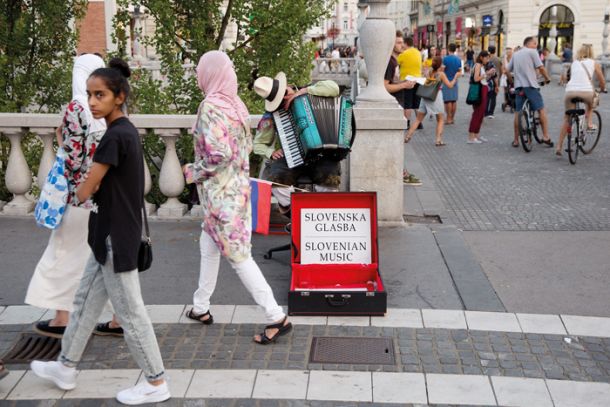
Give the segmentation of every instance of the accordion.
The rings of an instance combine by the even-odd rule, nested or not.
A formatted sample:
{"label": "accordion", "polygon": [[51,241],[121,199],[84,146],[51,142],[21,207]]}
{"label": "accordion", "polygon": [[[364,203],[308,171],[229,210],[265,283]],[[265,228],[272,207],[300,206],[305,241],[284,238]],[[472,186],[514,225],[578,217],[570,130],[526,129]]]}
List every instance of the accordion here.
{"label": "accordion", "polygon": [[345,158],[349,154],[355,135],[355,122],[352,110],[353,102],[345,97],[320,97],[305,94],[297,97],[293,100],[289,110],[279,109],[273,113],[274,121],[289,169],[323,158],[339,161]]}

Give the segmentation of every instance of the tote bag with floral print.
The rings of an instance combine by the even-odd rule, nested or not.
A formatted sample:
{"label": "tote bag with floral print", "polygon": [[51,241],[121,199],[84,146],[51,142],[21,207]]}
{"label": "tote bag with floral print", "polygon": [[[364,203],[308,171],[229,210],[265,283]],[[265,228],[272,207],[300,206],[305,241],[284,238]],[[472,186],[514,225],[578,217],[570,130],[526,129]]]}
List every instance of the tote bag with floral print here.
{"label": "tote bag with floral print", "polygon": [[66,206],[68,195],[68,185],[67,180],[64,174],[65,164],[65,151],[60,147],[57,152],[56,157],[42,190],[34,212],[36,221],[39,226],[45,227],[51,229],[55,229],[60,225]]}

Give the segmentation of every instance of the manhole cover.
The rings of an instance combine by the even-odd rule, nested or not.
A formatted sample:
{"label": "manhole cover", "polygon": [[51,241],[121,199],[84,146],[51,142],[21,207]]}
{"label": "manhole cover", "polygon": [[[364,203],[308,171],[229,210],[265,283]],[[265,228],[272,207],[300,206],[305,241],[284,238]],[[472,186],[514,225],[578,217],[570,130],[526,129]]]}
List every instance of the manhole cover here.
{"label": "manhole cover", "polygon": [[342,337],[313,337],[310,359],[311,363],[353,364],[395,364],[395,356],[392,338]]}
{"label": "manhole cover", "polygon": [[12,349],[7,352],[2,358],[3,361],[8,364],[13,363],[27,363],[33,360],[55,360],[60,352],[61,346],[61,339],[46,337],[29,333],[22,335]]}
{"label": "manhole cover", "polygon": [[440,224],[443,222],[442,221],[439,215],[426,215],[422,216],[410,215],[403,215],[403,217],[404,221],[408,223],[427,224]]}

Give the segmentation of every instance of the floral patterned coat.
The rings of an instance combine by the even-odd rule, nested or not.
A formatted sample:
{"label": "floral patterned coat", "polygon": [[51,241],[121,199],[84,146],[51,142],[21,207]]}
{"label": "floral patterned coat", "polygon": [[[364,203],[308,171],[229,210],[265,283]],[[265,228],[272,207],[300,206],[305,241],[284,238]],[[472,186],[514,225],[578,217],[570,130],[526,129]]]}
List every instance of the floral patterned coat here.
{"label": "floral patterned coat", "polygon": [[211,103],[204,103],[195,125],[194,138],[195,162],[185,167],[185,175],[187,183],[196,183],[197,185],[203,210],[203,230],[211,236],[221,253],[231,262],[239,263],[249,258],[251,251],[251,219],[249,173],[249,155],[252,149],[252,140],[249,132],[239,121],[231,119]]}
{"label": "floral patterned coat", "polygon": [[85,179],[88,172],[93,162],[92,159],[97,146],[106,131],[100,131],[93,133],[89,133],[89,124],[84,109],[78,101],[74,100],[67,107],[62,123],[63,127],[62,135],[63,139],[63,148],[66,153],[65,166],[65,176],[68,182],[68,188],[69,190],[67,203],[76,206],[82,207],[86,209],[93,209],[94,205],[91,199],[76,205],[73,203],[79,201],[75,199],[76,190]]}

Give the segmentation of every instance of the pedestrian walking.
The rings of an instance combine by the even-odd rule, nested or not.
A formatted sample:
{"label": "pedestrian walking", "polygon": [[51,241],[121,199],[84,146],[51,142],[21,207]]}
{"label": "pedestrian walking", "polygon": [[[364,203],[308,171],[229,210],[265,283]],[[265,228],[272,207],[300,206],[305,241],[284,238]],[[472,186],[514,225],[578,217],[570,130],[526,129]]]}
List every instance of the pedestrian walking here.
{"label": "pedestrian walking", "polygon": [[152,324],[142,300],[137,267],[138,263],[138,250],[141,242],[144,183],[144,167],[141,143],[137,130],[125,115],[124,107],[129,94],[128,78],[131,74],[127,63],[116,58],[110,61],[109,68],[101,68],[94,71],[86,82],[90,108],[94,118],[107,120],[108,128],[95,152],[90,172],[86,180],[77,190],[76,199],[84,203],[93,193],[98,212],[90,214],[88,240],[93,253],[88,261],[74,300],[74,310],[62,340],[61,352],[57,361],[46,362],[33,361],[30,366],[35,375],[51,381],[64,391],[76,388],[76,366],[81,358],[91,334],[106,302],[110,299],[116,314],[124,330],[125,339],[134,358],[147,380],[119,392],[116,397],[119,402],[131,405],[164,401],[170,398],[164,367]]}
{"label": "pedestrian walking", "polygon": [[472,48],[473,47],[469,46],[465,54],[466,54],[466,65],[468,68],[469,73],[471,71],[473,66],[474,66],[474,57],[475,53]]}
{"label": "pedestrian walking", "polygon": [[473,111],[470,122],[469,129],[468,144],[480,144],[488,140],[480,135],[480,129],[483,122],[487,106],[488,82],[487,73],[485,69],[486,64],[489,62],[489,53],[486,51],[481,51],[476,58],[476,62],[472,69],[470,76],[471,83],[480,83],[481,98],[479,103],[473,105]]}
{"label": "pedestrian walking", "polygon": [[[593,75],[597,78],[599,84],[602,92],[606,92],[606,85],[602,69],[599,63],[594,60],[594,54],[591,44],[583,44],[578,52],[576,61],[572,62],[570,68],[570,79],[565,88],[565,93],[564,100],[565,110],[576,109],[576,104],[572,102],[573,98],[582,98],[587,109],[585,115],[587,123],[587,130],[597,130],[595,126],[592,122],[592,109],[595,108],[594,103],[594,98]],[[564,114],[564,119],[555,153],[557,156],[561,156],[563,143],[569,127],[569,116]]]}
{"label": "pedestrian walking", "polygon": [[[252,149],[248,110],[237,94],[237,78],[232,62],[223,51],[209,51],[202,56],[196,68],[198,86],[206,96],[199,108],[196,121],[193,127],[195,154],[195,162],[183,167],[187,183],[197,184],[203,211],[203,219],[200,246],[201,259],[199,285],[193,296],[193,307],[186,313],[187,317],[207,325],[214,323],[210,310],[210,298],[215,290],[219,268],[220,254],[227,258],[240,279],[257,304],[264,309],[266,320],[270,322],[261,334],[254,337],[254,341],[262,345],[274,342],[293,328],[276,300],[260,269],[251,256],[251,221],[249,171],[249,155]],[[272,94],[270,100],[276,97]]]}
{"label": "pedestrian walking", "polygon": [[486,70],[490,72],[493,67],[495,73],[489,77],[488,84],[488,101],[486,111],[486,117],[489,119],[493,119],[496,105],[496,98],[499,91],[499,80],[502,73],[502,62],[496,55],[496,46],[489,46],[488,51],[490,55],[489,62],[487,63]]}
{"label": "pedestrian walking", "polygon": [[[405,138],[405,142],[409,142],[412,137],[417,125],[424,119],[427,114],[435,115],[437,120],[436,128],[435,147],[446,146],[442,138],[444,126],[444,113],[443,92],[439,91],[434,100],[431,100],[422,98],[420,104],[414,125],[409,130]],[[446,86],[450,88],[454,87],[461,73],[456,73],[452,80],[449,80],[446,74],[440,71],[442,64],[442,60],[440,56],[433,57],[431,68],[432,70],[427,81],[440,81],[442,86]]]}
{"label": "pedestrian walking", "polygon": [[[400,80],[406,80],[407,76],[415,78],[422,77],[422,56],[419,50],[413,46],[414,44],[412,36],[404,39],[404,51],[397,56],[396,58],[400,71]],[[404,101],[404,115],[407,120],[407,127],[410,127],[410,122],[412,110],[417,109],[421,100],[416,93],[418,84],[413,87],[408,89],[405,88],[403,93]],[[419,129],[423,129],[423,127],[420,123]]]}
{"label": "pedestrian walking", "polygon": [[[457,106],[458,94],[459,91],[457,82],[455,82],[453,87],[443,86],[442,91],[446,115],[446,124],[454,124]],[[456,44],[449,44],[448,50],[449,54],[443,58],[444,73],[451,82],[458,73],[462,74],[462,62],[456,54],[457,49]]]}
{"label": "pedestrian walking", "polygon": [[104,61],[99,56],[92,54],[84,54],[75,59],[72,75],[72,99],[66,109],[61,125],[58,129],[57,140],[58,144],[65,152],[65,168],[64,175],[68,183],[68,195],[66,209],[59,226],[52,231],[46,248],[37,265],[29,284],[24,303],[56,311],[53,319],[37,322],[34,326],[34,330],[41,335],[61,338],[69,321],[69,315],[73,308],[74,297],[91,251],[87,243],[87,227],[90,211],[95,206],[90,199],[80,203],[75,197],[77,188],[84,182],[92,163],[94,153],[106,130],[106,123],[104,119],[95,119],[90,110],[87,99],[87,79],[92,72],[105,66]]}

